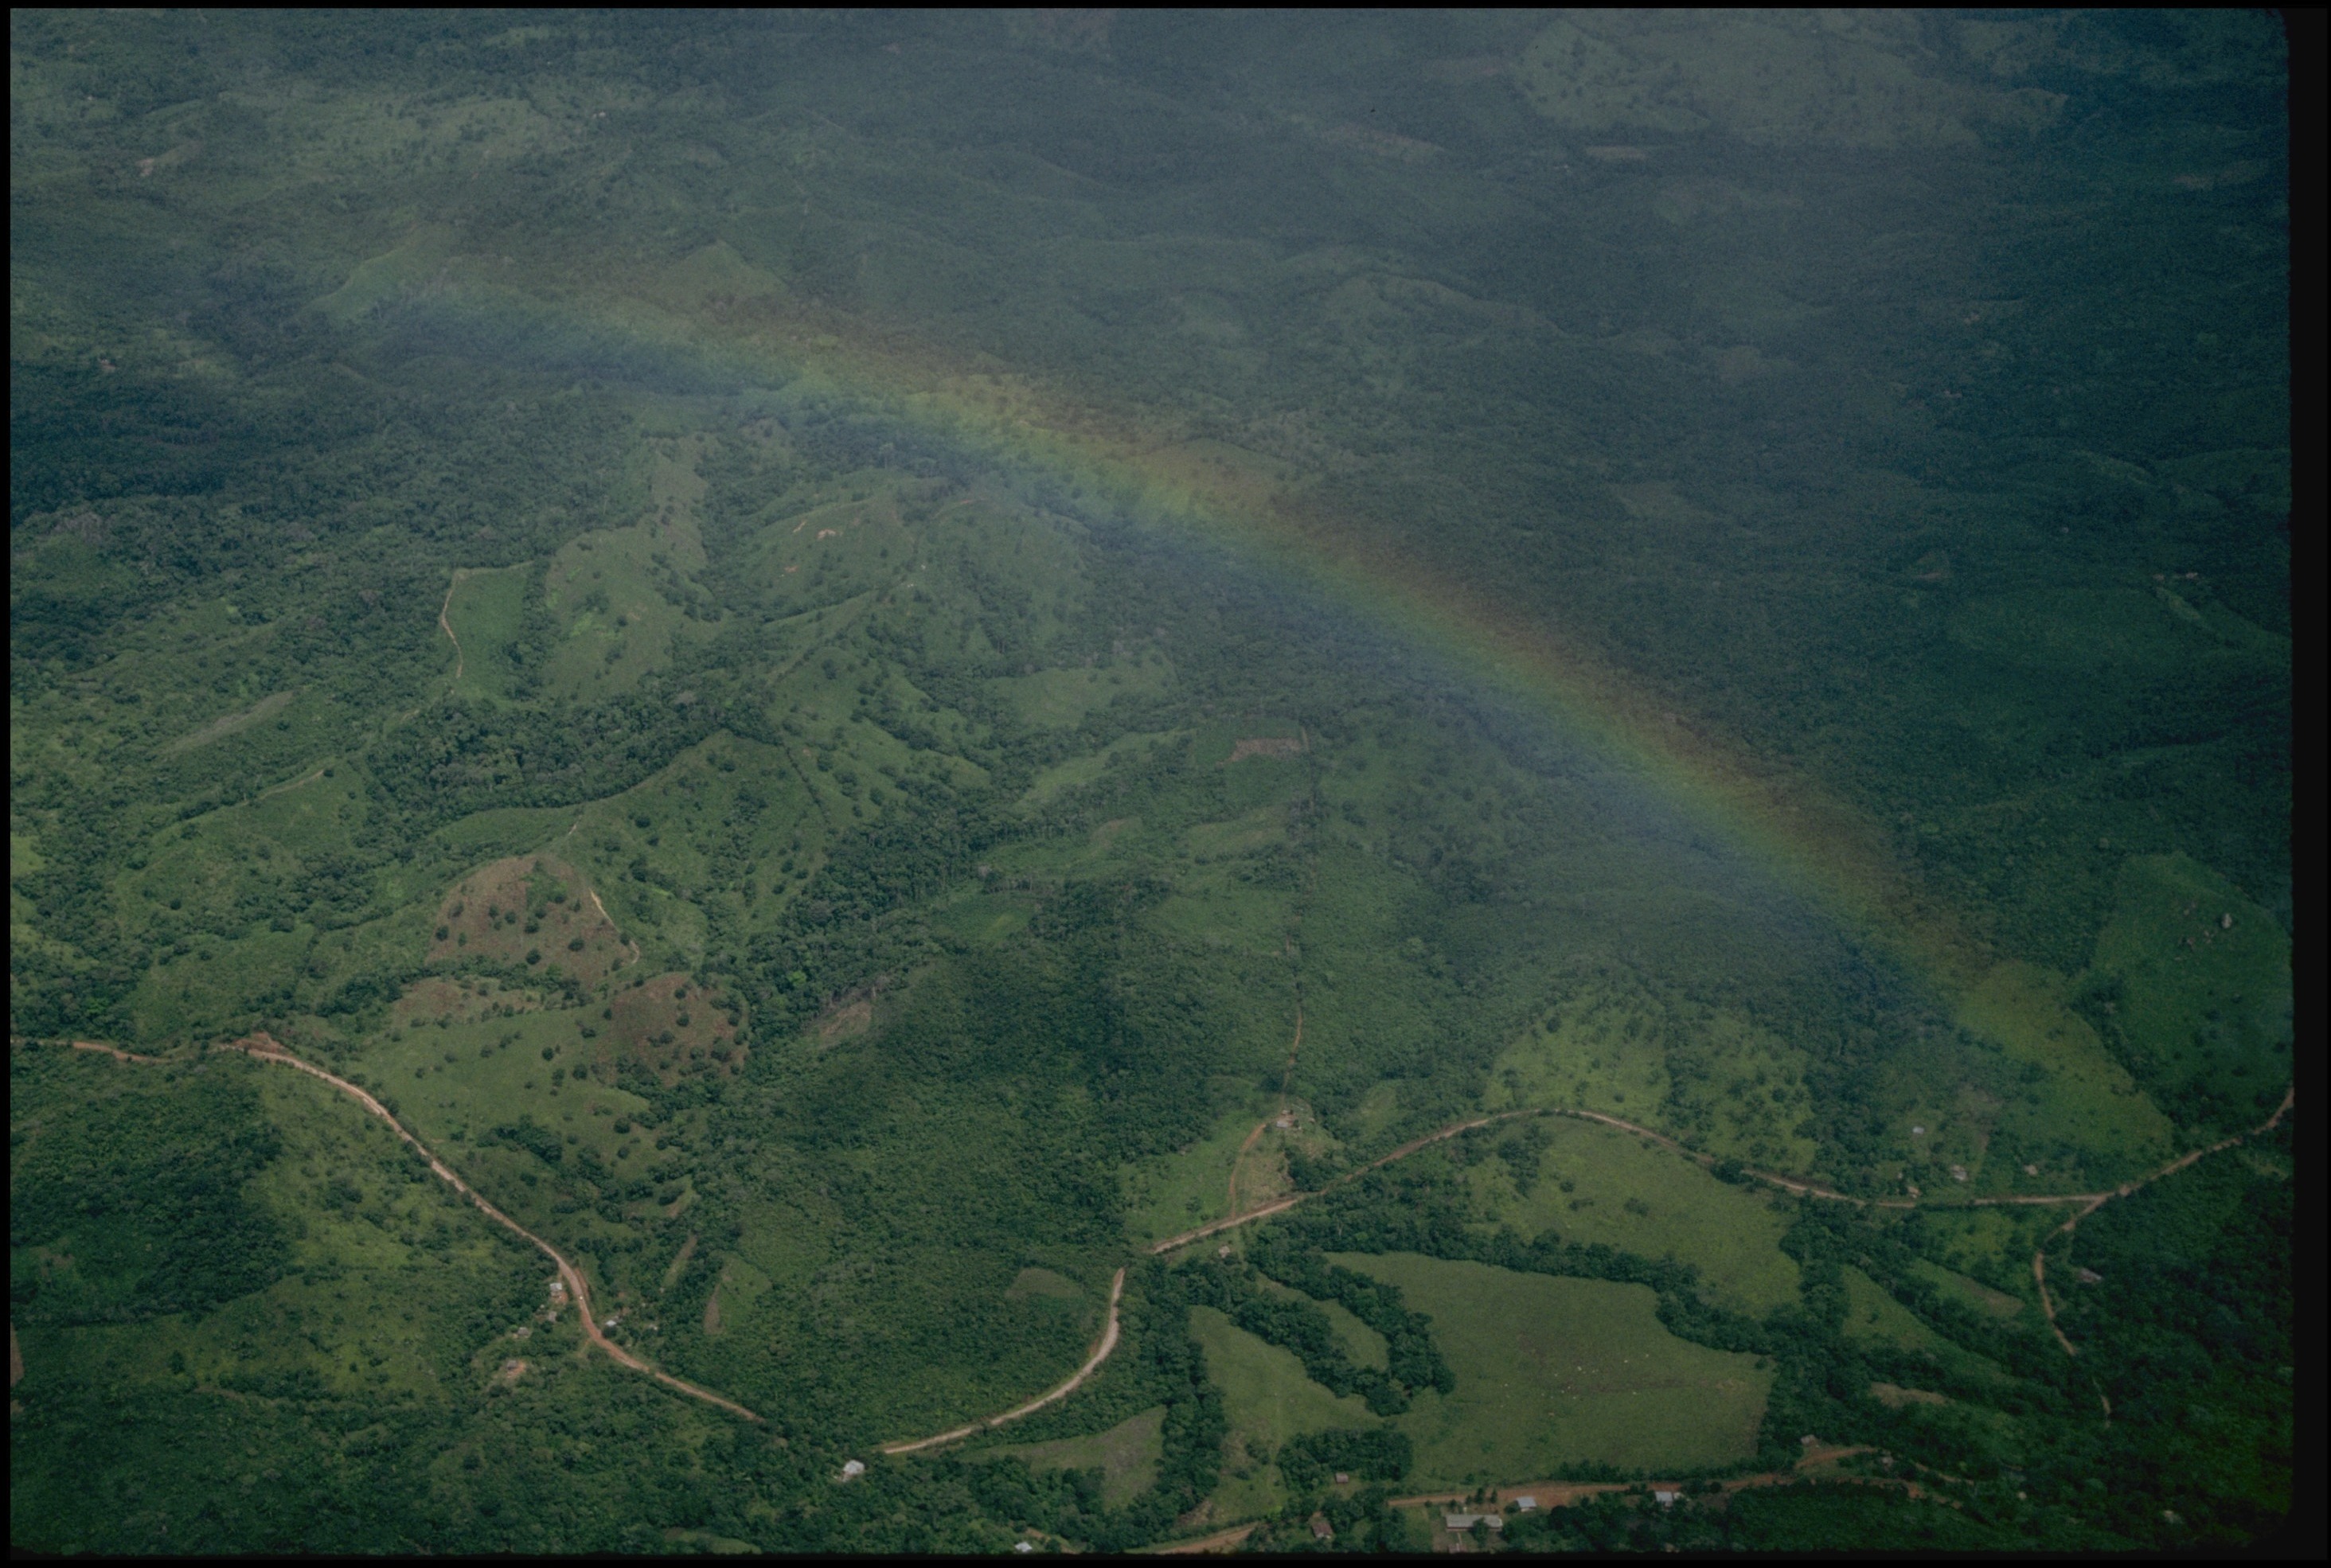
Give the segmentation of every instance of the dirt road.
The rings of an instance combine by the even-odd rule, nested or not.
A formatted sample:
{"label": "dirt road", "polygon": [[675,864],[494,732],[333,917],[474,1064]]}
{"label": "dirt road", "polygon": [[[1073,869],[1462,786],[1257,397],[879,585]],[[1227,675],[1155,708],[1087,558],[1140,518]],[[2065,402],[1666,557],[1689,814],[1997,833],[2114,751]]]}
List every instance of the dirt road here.
{"label": "dirt road", "polygon": [[[681,1392],[757,1422],[763,1419],[739,1404],[662,1372],[606,1338],[591,1310],[587,1284],[575,1266],[547,1242],[519,1224],[475,1192],[414,1137],[379,1101],[358,1087],[298,1058],[263,1032],[217,1049],[238,1050],[311,1074],[355,1099],[423,1156],[432,1171],[491,1218],[550,1257],[579,1307],[588,1339],[619,1363]],[[1453,1123],[1415,1139],[1312,1192],[1294,1193],[1155,1243],[1147,1250],[1161,1255],[1231,1229],[1274,1215],[1441,1141],[1514,1117],[1551,1114],[1596,1122],[1658,1144],[1708,1168],[1719,1162],[1647,1127],[1601,1113],[1565,1107],[1527,1107]],[[2295,1083],[2271,1115],[2257,1127],[2184,1155],[2144,1176],[2104,1193],[1975,1198],[1946,1202],[1926,1201],[1930,1208],[2078,1203],[2079,1210],[2049,1235],[2048,1241],[2072,1232],[2080,1221],[2116,1197],[2123,1197],[2212,1155],[2273,1130],[2295,1104]],[[1082,1366],[1060,1385],[1023,1405],[929,1438],[885,1446],[881,1452],[898,1456],[939,1446],[1011,1421],[1064,1398],[1085,1382],[1113,1353],[1119,1336],[1119,1307],[1126,1270],[1120,1268],[1113,1280],[1104,1331]],[[1877,1200],[1856,1197],[1776,1174],[1744,1168],[1746,1175],[1794,1193],[1866,1207],[1910,1209],[1921,1200]],[[2056,1323],[2056,1309],[2045,1281],[2045,1240],[2031,1263],[2045,1318],[2068,1356],[2079,1352]],[[102,1052],[123,1061],[157,1062],[163,1059],[134,1053],[101,1041],[70,1041],[73,1049]],[[1209,1550],[1204,1543],[1185,1543],[1172,1551]],[[1226,1544],[1244,1539],[1244,1530],[1223,1533]],[[1261,1126],[1242,1145],[1241,1156],[1261,1137]],[[1296,1041],[1299,1048],[1301,1020],[1299,1011]],[[2098,1391],[2108,1421],[2111,1408]],[[1801,1467],[1824,1455],[1808,1455]]]}
{"label": "dirt road", "polygon": [[[2148,1184],[2183,1170],[2202,1159],[2273,1131],[2295,1104],[2295,1081],[2271,1115],[2247,1133],[2232,1135],[2205,1147],[2193,1150],[2148,1174],[2106,1193],[2084,1195],[2077,1200],[2084,1205],[2046,1237],[2032,1256],[2032,1271],[2041,1307],[2050,1327],[2068,1356],[2077,1357],[2079,1352],[2057,1324],[2057,1313],[2045,1279],[2045,1248],[2058,1237],[2071,1234],[2081,1221],[2115,1198],[2128,1196]],[[2109,1402],[2098,1390],[2107,1421],[2110,1416]]]}
{"label": "dirt road", "polygon": [[1289,1195],[1152,1244],[1148,1250],[1154,1255],[1161,1254],[1223,1231],[1276,1214],[1437,1142],[1511,1117],[1542,1114],[1534,1108],[1507,1112],[1451,1125],[1405,1144],[1366,1165],[1338,1177],[1320,1189]]}
{"label": "dirt road", "polygon": [[1299,1003],[1290,1050],[1281,1074],[1280,1108],[1257,1124],[1245,1138],[1234,1156],[1228,1182],[1226,1209],[1234,1215],[1238,1210],[1238,1188],[1240,1170],[1244,1161],[1273,1122],[1290,1114],[1292,1075],[1301,1044],[1304,1023],[1303,1012]]}
{"label": "dirt road", "polygon": [[470,573],[470,569],[461,568],[454,571],[438,618],[438,623],[456,649],[457,662],[452,679],[458,684],[464,667],[462,651],[457,636],[450,623],[449,614],[451,601],[461,584]]}
{"label": "dirt road", "polygon": [[1136,1554],[1194,1554],[1229,1551],[1241,1544],[1259,1527],[1259,1524],[1248,1524],[1219,1532],[1198,1539],[1145,1548],[1136,1548]]}
{"label": "dirt road", "polygon": [[578,1308],[587,1340],[619,1364],[650,1376],[668,1386],[758,1423],[763,1418],[739,1404],[663,1372],[607,1338],[593,1312],[588,1286],[579,1270],[554,1247],[508,1216],[475,1191],[407,1130],[377,1099],[358,1087],[299,1058],[263,1031],[243,1041],[216,1047],[292,1068],[333,1086],[387,1124],[397,1136],[423,1156],[431,1170],[489,1217],[532,1244],[552,1260]]}
{"label": "dirt road", "polygon": [[947,1443],[1015,1421],[1063,1398],[1079,1387],[1104,1363],[1116,1348],[1119,1335],[1119,1306],[1127,1270],[1120,1267],[1113,1279],[1105,1324],[1101,1335],[1081,1367],[1052,1390],[1012,1410],[929,1438],[884,1446],[880,1451],[887,1455],[903,1455]]}
{"label": "dirt road", "polygon": [[70,1042],[72,1049],[107,1054],[121,1061],[152,1063],[161,1061],[160,1058],[131,1052],[106,1043],[76,1040]]}

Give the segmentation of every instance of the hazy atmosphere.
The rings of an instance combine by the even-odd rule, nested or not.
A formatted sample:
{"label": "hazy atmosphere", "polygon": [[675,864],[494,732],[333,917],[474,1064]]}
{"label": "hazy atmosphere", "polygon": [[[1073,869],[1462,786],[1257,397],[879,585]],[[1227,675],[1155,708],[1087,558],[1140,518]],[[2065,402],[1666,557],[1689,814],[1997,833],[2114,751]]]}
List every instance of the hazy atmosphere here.
{"label": "hazy atmosphere", "polygon": [[2282,1538],[2293,1482],[2290,231],[2287,39],[2269,12],[11,12],[11,1545],[37,1553],[2234,1550]]}

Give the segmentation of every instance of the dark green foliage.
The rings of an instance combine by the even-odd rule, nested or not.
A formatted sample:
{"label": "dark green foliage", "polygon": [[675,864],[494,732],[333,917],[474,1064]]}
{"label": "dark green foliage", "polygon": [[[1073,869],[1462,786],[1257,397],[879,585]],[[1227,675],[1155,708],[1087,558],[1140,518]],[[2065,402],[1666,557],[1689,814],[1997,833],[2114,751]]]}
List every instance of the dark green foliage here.
{"label": "dark green foliage", "polygon": [[11,1188],[12,1309],[22,1322],[58,1324],[137,1321],[176,1313],[200,1313],[271,1283],[285,1266],[289,1240],[276,1216],[246,1198],[244,1185],[277,1156],[280,1143],[234,1064],[218,1061],[176,1087],[120,1073],[86,1100],[74,1094],[55,1050],[11,1051],[13,1117]]}
{"label": "dark green foliage", "polygon": [[1362,1481],[1398,1482],[1406,1477],[1413,1460],[1413,1444],[1405,1434],[1386,1426],[1372,1430],[1339,1430],[1301,1434],[1281,1448],[1277,1459],[1290,1493],[1300,1495],[1317,1491],[1341,1472]]}
{"label": "dark green foliage", "polygon": [[1720,1508],[1708,1507],[1695,1495],[1662,1507],[1641,1493],[1602,1494],[1565,1507],[1507,1517],[1504,1537],[1508,1548],[1526,1552],[1768,1551],[1801,1554],[1846,1552],[1974,1552],[2103,1544],[2076,1537],[2037,1540],[2013,1528],[1932,1500],[1913,1501],[1898,1489],[1868,1485],[1807,1485],[1754,1488],[1733,1494]]}
{"label": "dark green foliage", "polygon": [[1386,1340],[1389,1380],[1413,1392],[1431,1388],[1446,1394],[1454,1389],[1453,1374],[1432,1339],[1429,1316],[1405,1309],[1399,1288],[1327,1262],[1315,1247],[1275,1245],[1265,1238],[1250,1253],[1261,1270],[1318,1299],[1335,1301]]}
{"label": "dark green foliage", "polygon": [[489,1145],[497,1141],[504,1141],[522,1148],[547,1164],[557,1164],[564,1159],[565,1149],[557,1134],[535,1123],[529,1118],[522,1118],[518,1124],[493,1126],[482,1142]]}

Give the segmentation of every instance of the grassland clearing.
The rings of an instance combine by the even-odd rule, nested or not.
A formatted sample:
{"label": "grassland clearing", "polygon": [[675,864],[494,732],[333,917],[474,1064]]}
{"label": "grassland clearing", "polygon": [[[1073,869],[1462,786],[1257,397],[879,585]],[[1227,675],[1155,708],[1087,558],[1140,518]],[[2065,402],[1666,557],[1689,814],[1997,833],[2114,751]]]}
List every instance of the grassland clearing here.
{"label": "grassland clearing", "polygon": [[1720,1463],[1753,1454],[1770,1378],[1750,1356],[1711,1350],[1674,1337],[1657,1321],[1655,1295],[1646,1287],[1515,1273],[1479,1264],[1430,1259],[1408,1254],[1330,1254],[1331,1260],[1400,1287],[1409,1308],[1430,1315],[1435,1339],[1457,1376],[1455,1393],[1422,1392],[1395,1423],[1416,1445],[1415,1479],[1424,1485],[1455,1485],[1554,1471],[1565,1464],[1592,1459],[1632,1468],[1684,1468]]}
{"label": "grassland clearing", "polygon": [[984,1451],[978,1458],[1016,1456],[1036,1469],[1097,1469],[1102,1473],[1102,1502],[1110,1507],[1124,1506],[1153,1484],[1163,1452],[1164,1406],[1145,1411],[1104,1432],[1047,1442],[1010,1446]]}
{"label": "grassland clearing", "polygon": [[[1979,1036],[1995,1041],[2012,1060],[2041,1067],[2046,1075],[2029,1099],[2016,1101],[2002,1122],[2021,1148],[2050,1151],[2051,1179],[2059,1191],[2069,1185],[2093,1190],[2133,1176],[2159,1164],[2172,1151],[2172,1123],[2140,1089],[2127,1069],[2112,1060],[2091,1023],[2071,1009],[2072,984],[2064,976],[2029,964],[2009,963],[1995,966],[1960,1002],[1961,1022]],[[1927,1158],[1965,1164],[1974,1191],[2013,1190],[2014,1172],[1998,1172],[1988,1183],[1975,1129],[1936,1125]]]}
{"label": "grassland clearing", "polygon": [[1372,1428],[1379,1422],[1358,1396],[1337,1397],[1307,1377],[1294,1354],[1248,1334],[1214,1308],[1196,1306],[1190,1311],[1191,1334],[1205,1354],[1209,1376],[1223,1392],[1224,1414],[1231,1430],[1224,1441],[1223,1478],[1213,1497],[1214,1520],[1229,1521],[1270,1514],[1284,1504],[1284,1488],[1272,1459],[1280,1446],[1299,1433],[1343,1428]]}
{"label": "grassland clearing", "polygon": [[1523,1033],[1498,1056],[1492,1071],[1508,1098],[1518,1104],[1562,1106],[1601,1112],[1652,1126],[1670,1088],[1664,1050],[1655,1036],[1623,1027],[1637,1016],[1590,1003],[1577,1010],[1565,1008],[1550,1031],[1542,1023]]}
{"label": "grassland clearing", "polygon": [[581,873],[554,855],[507,857],[466,876],[439,905],[428,957],[434,964],[481,959],[513,968],[538,966],[547,977],[567,975],[585,985],[595,985],[638,956],[637,948],[625,940]]}
{"label": "grassland clearing", "polygon": [[631,984],[617,986],[603,1013],[610,1026],[592,1056],[595,1078],[606,1078],[623,1056],[651,1069],[666,1084],[701,1075],[732,1076],[740,1069],[747,1049],[737,1040],[737,1023],[723,1007],[723,999],[684,974],[668,973],[652,976],[636,976]]}
{"label": "grassland clearing", "polygon": [[273,717],[290,706],[299,694],[295,689],[271,693],[247,709],[216,718],[197,730],[171,741],[160,748],[162,755],[176,755],[225,737]]}
{"label": "grassland clearing", "polygon": [[[1778,1244],[1790,1221],[1767,1189],[1726,1183],[1688,1157],[1613,1128],[1567,1117],[1546,1117],[1533,1123],[1545,1136],[1534,1183],[1525,1197],[1507,1160],[1473,1164],[1468,1178],[1495,1219],[1533,1237],[1551,1231],[1574,1242],[1603,1244],[1651,1257],[1670,1256],[1696,1267],[1714,1297],[1736,1309],[1759,1315],[1798,1299],[1798,1268]],[[1524,1135],[1507,1133],[1500,1145]]]}
{"label": "grassland clearing", "polygon": [[1145,1246],[1225,1216],[1229,1178],[1243,1142],[1260,1120],[1276,1112],[1277,1096],[1251,1080],[1222,1077],[1210,1081],[1208,1089],[1223,1107],[1206,1134],[1185,1150],[1128,1164],[1119,1175],[1127,1204],[1127,1231],[1130,1240]]}
{"label": "grassland clearing", "polygon": [[1944,1348],[1946,1342],[1866,1274],[1849,1265],[1842,1269],[1847,1297],[1844,1331],[1852,1337],[1892,1345],[1907,1350],[1935,1352]]}
{"label": "grassland clearing", "polygon": [[458,671],[452,689],[458,697],[506,700],[516,697],[522,672],[511,653],[523,628],[525,603],[529,584],[528,574],[521,568],[476,568],[460,573],[450,589],[442,613],[456,645]]}

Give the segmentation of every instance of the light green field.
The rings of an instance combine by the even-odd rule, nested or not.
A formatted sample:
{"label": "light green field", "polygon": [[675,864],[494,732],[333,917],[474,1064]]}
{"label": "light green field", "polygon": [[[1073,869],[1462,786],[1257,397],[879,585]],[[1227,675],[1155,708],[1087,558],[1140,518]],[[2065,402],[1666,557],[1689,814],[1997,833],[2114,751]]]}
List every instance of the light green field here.
{"label": "light green field", "polygon": [[1715,1297],[1729,1307],[1759,1316],[1798,1298],[1798,1269],[1778,1244],[1789,1222],[1765,1190],[1726,1184],[1687,1158],[1608,1126],[1550,1116],[1537,1120],[1552,1139],[1543,1152],[1538,1181],[1527,1198],[1519,1196],[1504,1161],[1484,1161],[1470,1169],[1469,1179],[1494,1219],[1532,1238],[1551,1230],[1570,1241],[1604,1244],[1650,1257],[1671,1257],[1696,1266]]}
{"label": "light green field", "polygon": [[1208,1307],[1191,1308],[1190,1331],[1204,1354],[1209,1378],[1223,1391],[1224,1412],[1232,1430],[1225,1442],[1222,1481],[1213,1496],[1215,1522],[1230,1523],[1267,1515],[1283,1505],[1285,1493],[1273,1459],[1280,1446],[1300,1433],[1333,1429],[1374,1427],[1379,1422],[1358,1396],[1337,1398],[1308,1378],[1295,1354],[1241,1330],[1224,1315]]}
{"label": "light green field", "polygon": [[1127,733],[1094,752],[1075,756],[1037,773],[1020,802],[1023,808],[1042,807],[1066,792],[1091,784],[1104,775],[1113,761],[1133,761],[1154,748],[1173,744],[1190,732],[1184,730]]}
{"label": "light green field", "polygon": [[1163,1453],[1163,1405],[1143,1411],[1105,1432],[1049,1442],[1006,1447],[990,1451],[994,1456],[1017,1456],[1036,1469],[1099,1469],[1102,1473],[1102,1498],[1107,1506],[1122,1506],[1153,1485]]}
{"label": "light green field", "polygon": [[[2000,1124],[2014,1132],[2019,1148],[2055,1150],[2050,1174],[2060,1180],[2068,1174],[2098,1185],[2122,1180],[2170,1157],[2172,1124],[2107,1052],[2093,1027],[2069,1006],[2071,983],[2060,974],[2024,963],[1997,965],[1960,1003],[1960,1021],[1971,1031],[1999,1044],[2014,1060],[2041,1066],[2049,1075],[2027,1098],[2006,1107]],[[1930,1158],[1948,1158],[1967,1164],[1974,1191],[2010,1189],[2018,1172],[1986,1170],[1978,1122],[1948,1115],[1950,1107],[1921,1107],[1938,1119],[1929,1123]]]}
{"label": "light green field", "polygon": [[1457,1378],[1454,1393],[1424,1392],[1397,1422],[1417,1447],[1413,1486],[1451,1486],[1542,1477],[1570,1461],[1595,1460],[1630,1468],[1680,1468],[1725,1462],[1753,1454],[1770,1379],[1749,1356],[1712,1350],[1674,1337],[1657,1321],[1655,1294],[1645,1287],[1516,1273],[1475,1263],[1441,1261],[1407,1254],[1330,1254],[1331,1260],[1399,1286],[1410,1308],[1431,1316],[1433,1335]]}
{"label": "light green field", "polygon": [[[2029,1275],[2031,1257],[2043,1237],[2061,1222],[2071,1211],[2053,1205],[1957,1209],[1928,1208],[1923,1216],[1929,1244],[1927,1250],[1955,1273],[1988,1283],[1988,1288],[2020,1297]],[[1959,1287],[1951,1287],[1973,1306],[1982,1305]]]}
{"label": "light green field", "polygon": [[983,946],[998,945],[1026,927],[1034,902],[1027,897],[1009,894],[973,894],[962,898],[933,913],[933,927],[963,941]]}
{"label": "light green field", "polygon": [[1044,670],[1027,676],[999,679],[990,683],[1025,723],[1041,727],[1070,727],[1082,721],[1086,715],[1121,696],[1146,697],[1162,694],[1171,683],[1171,668],[1161,656],[1140,662],[1120,662],[1108,669],[1080,668]]}
{"label": "light green field", "polygon": [[1660,1126],[1660,1109],[1670,1090],[1664,1041],[1649,1008],[1622,988],[1596,981],[1584,985],[1556,1012],[1552,1029],[1535,1024],[1499,1053],[1490,1074],[1497,1109],[1506,1106],[1553,1106],[1601,1111],[1649,1126]]}
{"label": "light green field", "polygon": [[1383,1335],[1337,1301],[1313,1299],[1263,1275],[1259,1279],[1264,1293],[1308,1303],[1326,1316],[1343,1353],[1356,1364],[1386,1371],[1389,1366],[1388,1345]]}
{"label": "light green field", "polygon": [[1946,1343],[1882,1288],[1859,1269],[1848,1265],[1842,1270],[1848,1300],[1844,1329],[1849,1335],[1912,1350],[1935,1351]]}
{"label": "light green field", "polygon": [[2012,1318],[2022,1313],[2026,1304],[2020,1297],[1991,1288],[1957,1272],[1921,1259],[1913,1260],[1910,1270],[1942,1288],[1945,1293],[1975,1310],[1994,1317]]}
{"label": "light green field", "polygon": [[421,1023],[369,1042],[362,1063],[368,1086],[395,1098],[397,1113],[417,1135],[457,1151],[495,1123],[515,1122],[522,1113],[576,1135],[613,1167],[618,1166],[617,1151],[628,1139],[611,1131],[613,1123],[646,1108],[640,1098],[601,1082],[552,1082],[552,1071],[587,1060],[597,1041],[583,1039],[580,1029],[604,1025],[596,1007],[462,1018],[443,1028]]}
{"label": "light green field", "polygon": [[482,569],[465,572],[452,589],[443,613],[459,641],[460,676],[453,688],[457,695],[468,698],[509,698],[517,670],[509,655],[509,644],[519,635],[528,580],[524,572],[518,569]]}
{"label": "light green field", "polygon": [[1127,1200],[1127,1231],[1136,1240],[1144,1245],[1224,1217],[1230,1174],[1241,1144],[1258,1123],[1279,1107],[1278,1097],[1248,1082],[1220,1078],[1211,1088],[1230,1100],[1204,1137],[1184,1151],[1125,1166],[1121,1179]]}

